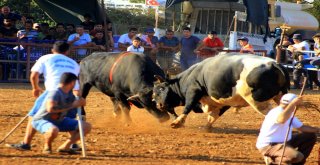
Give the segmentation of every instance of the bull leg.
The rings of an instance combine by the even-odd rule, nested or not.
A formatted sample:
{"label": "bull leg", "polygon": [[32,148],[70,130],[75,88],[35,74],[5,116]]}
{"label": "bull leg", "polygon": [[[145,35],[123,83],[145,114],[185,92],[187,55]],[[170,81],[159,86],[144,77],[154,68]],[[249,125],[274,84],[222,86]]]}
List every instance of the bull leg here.
{"label": "bull leg", "polygon": [[173,119],[177,119],[178,116],[175,111],[174,108],[170,108],[167,110],[170,114],[170,115]]}
{"label": "bull leg", "polygon": [[118,105],[120,105],[121,111],[124,113],[126,125],[127,123],[128,125],[133,122],[132,121],[132,120],[130,116],[130,108],[131,110],[129,102],[127,101],[127,97],[122,94],[116,94],[117,97],[115,98],[119,98],[120,101]]}
{"label": "bull leg", "polygon": [[111,102],[112,101],[114,109],[113,110],[113,116],[117,119],[119,119],[121,116],[121,108],[120,108],[118,100],[114,97],[110,97]]}
{"label": "bull leg", "polygon": [[185,108],[184,109],[183,114],[179,115],[179,117],[172,122],[171,125],[172,128],[177,128],[182,127],[185,122],[186,119],[188,114],[192,111],[191,110],[195,108],[199,102],[202,96],[201,94],[201,90],[196,88],[189,90],[187,93]]}
{"label": "bull leg", "polygon": [[209,113],[210,112],[208,115],[208,122],[206,126],[206,127],[209,131],[211,129],[214,122],[227,111],[230,107],[231,106],[227,106],[216,108],[215,108],[211,106],[209,107],[210,109]]}
{"label": "bull leg", "polygon": [[[84,83],[80,82],[80,95],[84,98],[86,98],[87,97],[92,86],[90,83]],[[84,107],[83,106],[81,107],[82,111],[81,114],[83,115],[87,115],[86,114]]]}

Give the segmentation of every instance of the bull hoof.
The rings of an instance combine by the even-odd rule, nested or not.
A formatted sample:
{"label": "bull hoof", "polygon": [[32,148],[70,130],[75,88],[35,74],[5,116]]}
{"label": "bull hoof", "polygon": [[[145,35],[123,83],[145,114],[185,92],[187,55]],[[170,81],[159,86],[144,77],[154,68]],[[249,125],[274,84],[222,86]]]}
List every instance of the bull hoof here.
{"label": "bull hoof", "polygon": [[171,128],[181,128],[185,125],[182,123],[171,123],[170,127],[171,125]]}

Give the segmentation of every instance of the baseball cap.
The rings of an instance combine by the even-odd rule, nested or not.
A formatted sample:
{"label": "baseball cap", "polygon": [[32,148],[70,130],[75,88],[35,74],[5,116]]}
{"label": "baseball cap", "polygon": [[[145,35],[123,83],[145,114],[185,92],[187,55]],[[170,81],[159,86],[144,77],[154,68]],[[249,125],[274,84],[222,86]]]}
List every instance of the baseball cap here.
{"label": "baseball cap", "polygon": [[320,38],[320,33],[316,33],[312,38]]}
{"label": "baseball cap", "polygon": [[294,34],[292,38],[293,39],[303,40],[302,39],[302,38],[301,34]]}
{"label": "baseball cap", "polygon": [[244,37],[242,37],[236,40],[241,40],[249,42],[247,41],[249,41],[248,38]]}
{"label": "baseball cap", "polygon": [[145,32],[154,33],[155,32],[153,28],[147,28],[145,31]]}
{"label": "baseball cap", "polygon": [[284,104],[288,104],[292,101],[298,96],[292,93],[288,93],[284,95],[283,95],[280,101],[280,102]]}

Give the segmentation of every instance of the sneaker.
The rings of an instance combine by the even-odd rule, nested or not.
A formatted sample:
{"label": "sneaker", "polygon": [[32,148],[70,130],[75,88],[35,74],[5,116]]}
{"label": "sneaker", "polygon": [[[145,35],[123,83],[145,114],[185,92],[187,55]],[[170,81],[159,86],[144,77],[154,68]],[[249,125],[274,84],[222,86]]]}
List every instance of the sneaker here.
{"label": "sneaker", "polygon": [[5,145],[11,148],[15,148],[14,149],[25,151],[26,150],[31,150],[31,146],[29,144],[19,143],[17,144],[7,144]]}
{"label": "sneaker", "polygon": [[77,144],[72,144],[70,147],[71,150],[77,151],[81,151],[83,149]]}
{"label": "sneaker", "polygon": [[69,155],[79,154],[79,152],[77,152],[71,149],[59,149],[56,151],[60,154],[71,154]]}

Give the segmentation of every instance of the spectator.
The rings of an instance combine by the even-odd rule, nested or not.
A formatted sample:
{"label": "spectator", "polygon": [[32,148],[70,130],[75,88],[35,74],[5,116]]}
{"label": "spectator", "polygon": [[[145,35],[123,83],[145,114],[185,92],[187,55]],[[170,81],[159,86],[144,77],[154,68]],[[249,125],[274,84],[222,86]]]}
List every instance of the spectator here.
{"label": "spectator", "polygon": [[241,53],[247,53],[254,54],[254,50],[252,45],[247,42],[249,42],[248,38],[244,37],[242,37],[237,40],[237,42],[238,40],[241,47],[240,52]]}
{"label": "spectator", "polygon": [[320,33],[317,33],[317,34],[313,36],[313,39],[315,43],[314,42],[314,46],[315,56],[320,57]]}
{"label": "spectator", "polygon": [[180,61],[181,69],[184,70],[188,69],[191,66],[197,62],[197,56],[194,52],[198,45],[201,41],[198,37],[191,35],[191,30],[189,27],[185,27],[184,29],[183,27],[183,37],[182,37],[180,42],[181,44],[181,52]]}
{"label": "spectator", "polygon": [[92,36],[96,36],[94,35],[99,31],[104,32],[104,28],[102,23],[96,23],[93,30],[90,31],[90,35]]}
{"label": "spectator", "polygon": [[141,41],[140,37],[137,37],[137,36],[133,38],[132,41],[132,45],[130,45],[127,49],[128,52],[131,52],[144,53],[144,47],[141,46]]}
{"label": "spectator", "polygon": [[[75,101],[75,97],[72,92],[77,80],[77,76],[72,73],[68,72],[62,74],[59,85],[59,88],[53,91],[49,91],[48,96],[45,103],[41,105],[40,109],[34,116],[32,122],[32,126],[38,131],[44,135],[45,139],[45,143],[43,153],[48,154],[52,154],[52,144],[53,140],[57,137],[59,132],[69,132],[71,136],[66,142],[59,147],[57,151],[60,153],[69,153],[74,155],[75,151],[70,149],[71,145],[75,143],[80,139],[78,122],[76,119],[70,118],[66,116],[69,111],[76,110],[77,107],[85,106],[86,103],[84,98]],[[82,121],[83,130],[85,135],[91,131],[91,125],[85,121]]]}
{"label": "spectator", "polygon": [[26,21],[24,27],[24,29],[23,30],[19,30],[17,33],[17,36],[19,40],[33,40],[37,38],[38,36],[38,32],[32,29],[33,25],[34,24],[30,21]]}
{"label": "spectator", "polygon": [[156,55],[158,51],[159,45],[159,41],[157,37],[153,35],[155,34],[155,32],[153,28],[147,28],[145,32],[147,34],[145,35],[144,35],[142,39],[144,40],[144,48],[146,49],[145,54],[151,58],[154,63],[156,63]]}
{"label": "spectator", "polygon": [[294,60],[295,68],[293,71],[293,75],[294,87],[292,88],[299,89],[300,87],[300,79],[302,74],[307,74],[304,72],[306,72],[303,68],[303,63],[300,63],[305,59],[310,57],[306,54],[305,53],[301,53],[301,51],[308,51],[310,46],[309,45],[307,42],[302,40],[302,36],[299,34],[294,34],[292,38],[294,43],[294,44],[289,46],[288,49],[291,53]]}
{"label": "spectator", "polygon": [[42,30],[39,23],[33,23],[33,30],[37,31],[39,34]]}
{"label": "spectator", "polygon": [[167,30],[166,33],[166,35],[160,38],[159,42],[160,48],[159,52],[157,56],[157,60],[160,66],[164,71],[166,74],[168,70],[172,65],[173,63],[173,59],[175,55],[179,50],[180,47],[178,38],[174,36],[174,32],[171,30]]}
{"label": "spectator", "polygon": [[224,47],[224,45],[220,38],[217,37],[217,33],[216,31],[212,31],[208,33],[208,37],[204,38],[203,42],[199,45],[195,51],[198,55],[200,60],[217,55],[221,49],[222,50]]}
{"label": "spectator", "polygon": [[129,29],[129,33],[128,33],[121,35],[118,41],[119,47],[122,50],[126,50],[128,46],[132,45],[132,39],[136,36],[137,32],[137,28],[133,28],[135,27]]}
{"label": "spectator", "polygon": [[2,38],[17,39],[17,35],[18,29],[14,27],[11,19],[10,18],[6,18],[5,17],[3,26],[0,27],[0,33],[3,35]]}
{"label": "spectator", "polygon": [[41,31],[38,36],[38,39],[43,40],[52,40],[53,38],[54,37],[50,35],[49,30],[49,24],[47,23],[42,23],[40,24],[41,30]]}
{"label": "spectator", "polygon": [[54,39],[57,40],[67,40],[68,37],[63,23],[57,23],[55,31]]}
{"label": "spectator", "polygon": [[84,21],[79,24],[82,25],[84,29],[88,29],[90,31],[94,29],[94,27],[95,23],[90,19],[92,19],[90,14],[87,13],[83,15],[84,19]]}
{"label": "spectator", "polygon": [[[256,145],[260,153],[268,159],[268,163],[273,164],[279,164],[284,149],[283,145],[287,130],[289,129],[288,137],[282,163],[287,164],[304,164],[317,140],[317,137],[315,133],[320,133],[320,128],[314,127],[309,126],[302,123],[297,117],[293,117],[292,125],[288,125],[292,117],[295,107],[302,104],[302,96],[297,97],[295,94],[289,93],[282,96],[280,103],[280,105],[269,111],[264,120],[262,124]],[[298,134],[292,134],[292,129],[295,128],[300,131]]]}
{"label": "spectator", "polygon": [[76,33],[74,24],[67,24],[66,27],[67,36],[71,36],[69,35]]}
{"label": "spectator", "polygon": [[101,31],[97,31],[96,33],[95,31],[95,36],[92,40],[93,44],[94,42],[95,47],[105,51],[106,49],[107,51],[106,42],[106,41],[104,37],[104,33]]}
{"label": "spectator", "polygon": [[26,20],[26,18],[18,14],[12,13],[9,7],[8,6],[4,6],[1,8],[0,19],[0,26],[4,25],[3,24],[4,19],[7,18],[11,19],[13,26],[15,27],[16,22],[17,20],[21,20],[23,23],[23,25]]}
{"label": "spectator", "polygon": [[[68,37],[68,42],[69,44],[77,47],[78,46],[84,47],[85,46],[90,46],[91,44],[91,39],[89,34],[85,33],[84,34],[84,29],[82,25],[78,25],[76,28],[76,33],[73,34]],[[81,56],[85,56],[87,50],[85,49],[78,49],[77,51],[77,55]]]}

